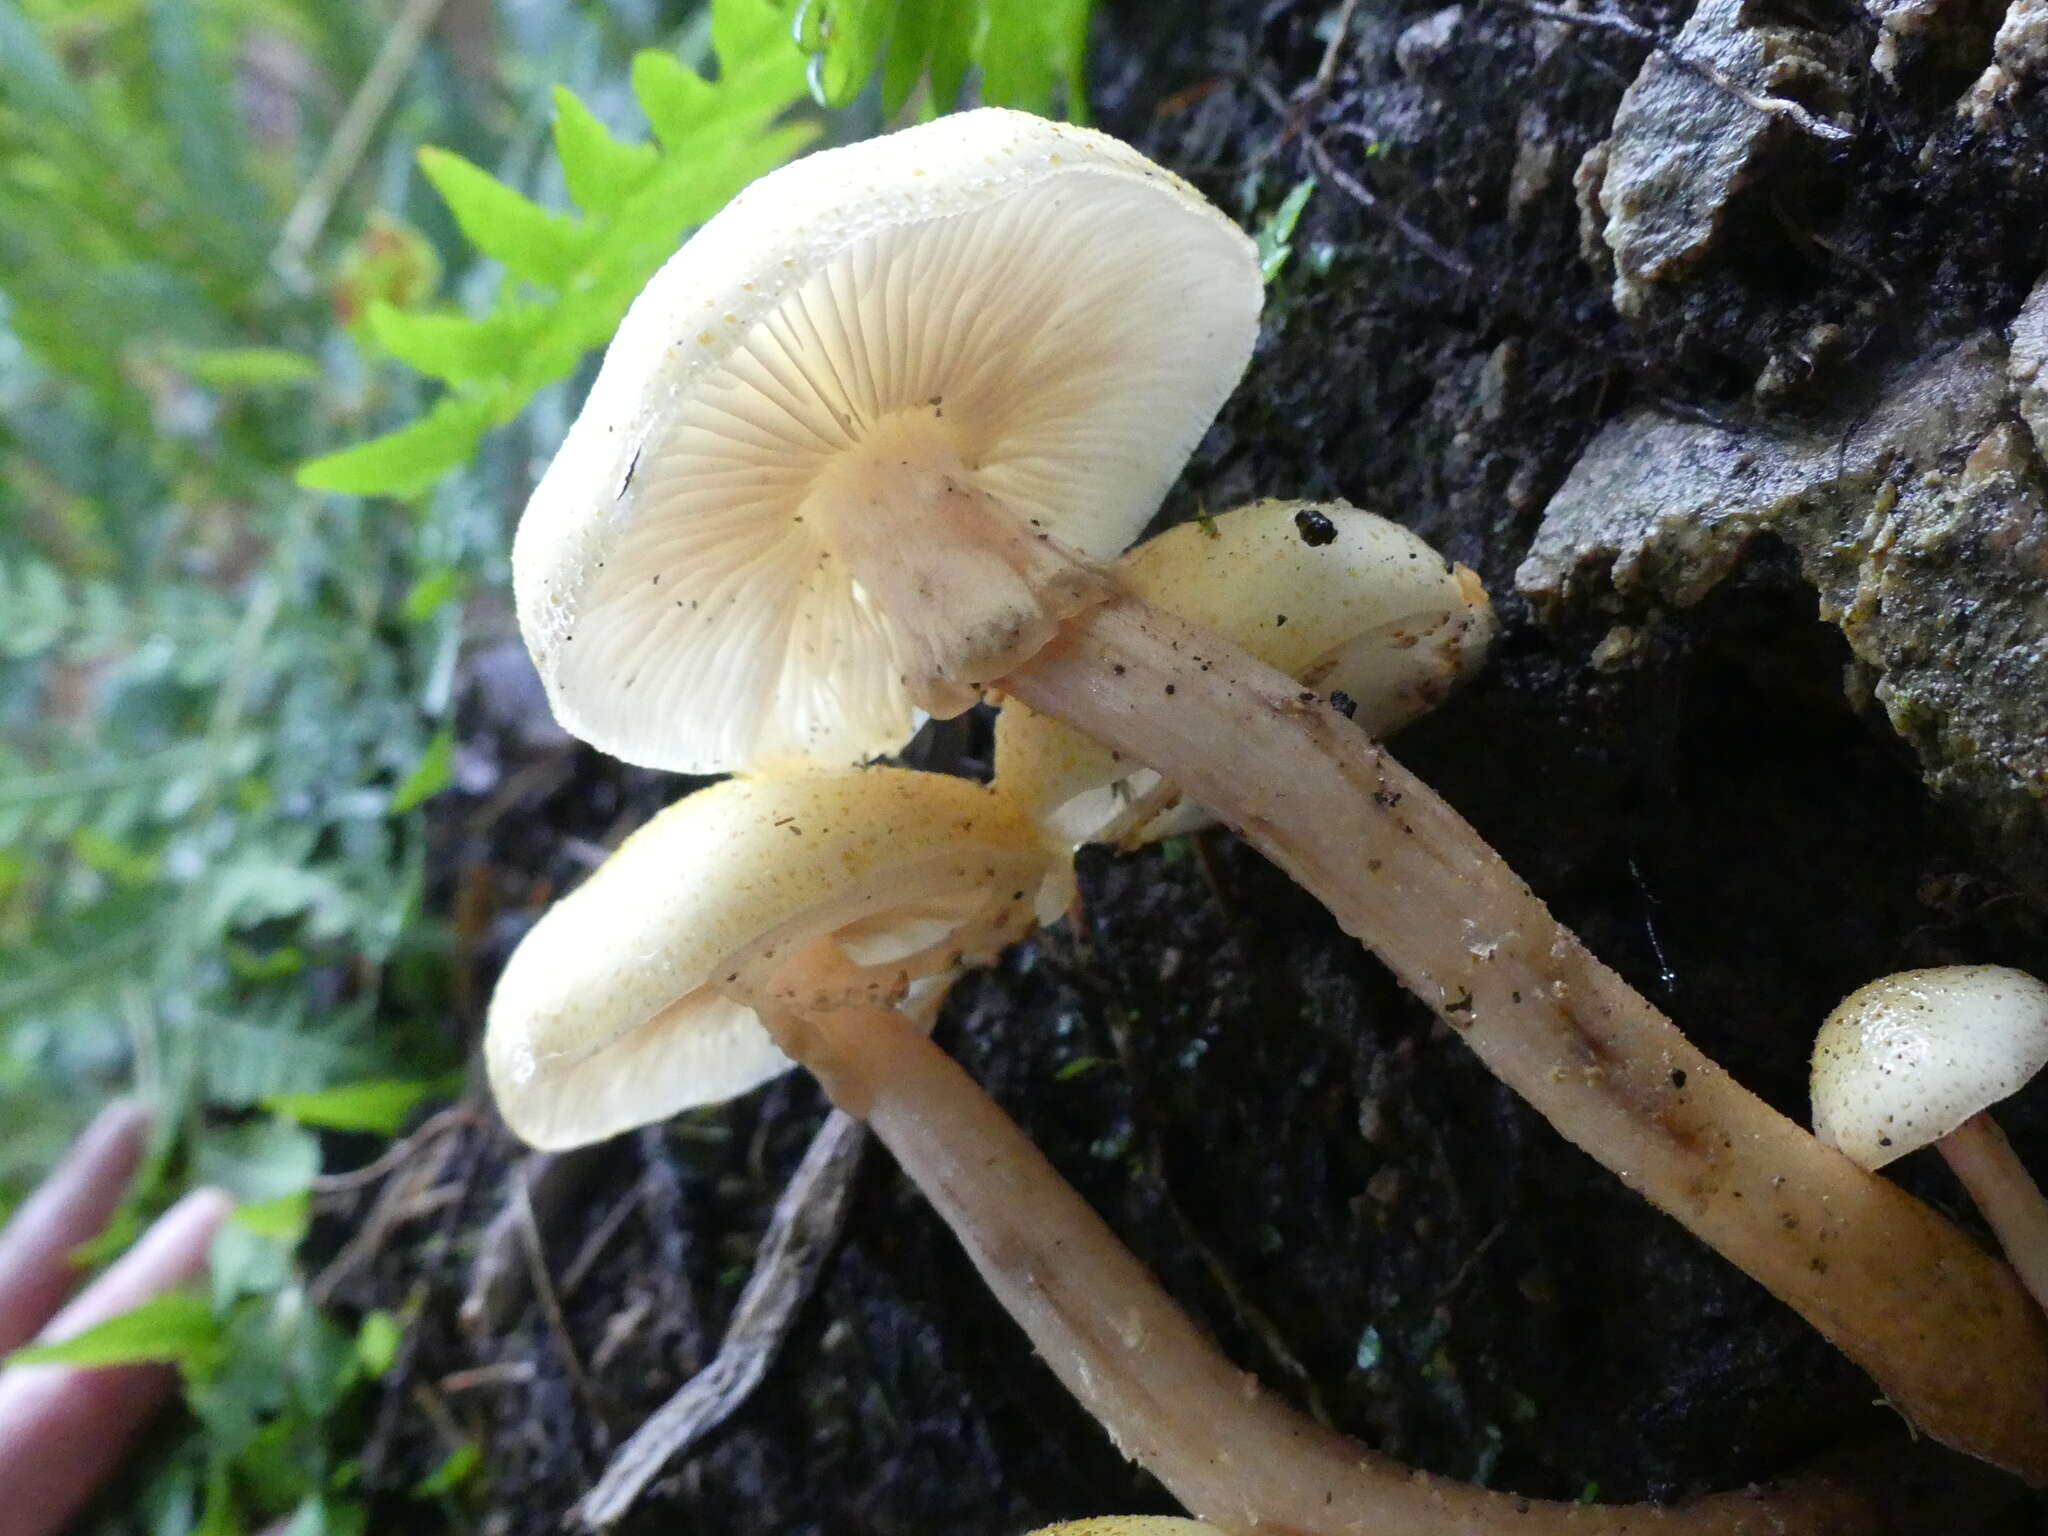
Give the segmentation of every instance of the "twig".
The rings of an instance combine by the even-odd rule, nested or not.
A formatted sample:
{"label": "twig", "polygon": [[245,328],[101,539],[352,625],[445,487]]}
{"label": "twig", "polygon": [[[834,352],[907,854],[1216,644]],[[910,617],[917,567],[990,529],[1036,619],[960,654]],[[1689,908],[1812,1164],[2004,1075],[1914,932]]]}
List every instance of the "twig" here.
{"label": "twig", "polygon": [[586,1406],[595,1411],[597,1404],[596,1394],[571,1337],[547,1265],[540,1232],[526,1182],[516,1181],[512,1200],[531,1284],[567,1369]]}
{"label": "twig", "polygon": [[1437,1304],[1441,1304],[1462,1288],[1481,1260],[1507,1230],[1510,1217],[1502,1216],[1477,1243],[1436,1297]]}
{"label": "twig", "polygon": [[440,1111],[424,1122],[410,1135],[395,1142],[370,1163],[358,1168],[315,1178],[311,1186],[312,1193],[323,1196],[355,1191],[380,1179],[429,1142],[449,1131],[475,1123],[478,1112],[473,1104],[461,1103]]}
{"label": "twig", "polygon": [[[404,1165],[401,1175],[383,1188],[357,1232],[308,1286],[307,1295],[316,1305],[327,1306],[343,1280],[374,1256],[394,1230],[437,1206],[435,1188],[454,1151],[454,1144],[441,1137],[426,1157]],[[459,1190],[451,1193],[447,1198],[459,1198]]]}
{"label": "twig", "polygon": [[593,1151],[583,1150],[565,1153],[536,1153],[525,1158],[512,1172],[513,1191],[486,1228],[473,1261],[469,1288],[458,1311],[458,1323],[471,1335],[499,1330],[524,1298],[528,1273],[520,1254],[521,1205],[527,1205],[545,1222],[578,1191],[599,1160]]}
{"label": "twig", "polygon": [[270,264],[291,288],[302,293],[312,285],[306,261],[325,226],[341,191],[366,153],[377,123],[384,115],[444,4],[444,0],[407,0],[334,132],[319,164],[285,219]]}
{"label": "twig", "polygon": [[1755,91],[1728,75],[1712,62],[1682,48],[1650,28],[1616,11],[1573,12],[1536,0],[1500,0],[1514,8],[1556,23],[1615,33],[1646,46],[1674,64],[1762,114],[1784,118],[1812,136],[1834,142],[1849,142],[1854,136],[1851,131],[1818,117],[1797,102]]}
{"label": "twig", "polygon": [[693,1377],[623,1444],[594,1486],[570,1512],[569,1522],[591,1532],[605,1529],[623,1517],[664,1465],[722,1422],[744,1402],[767,1373],[840,1234],[866,1129],[863,1123],[836,1110],[825,1121],[778,1202],[718,1353],[710,1365]]}
{"label": "twig", "polygon": [[1415,248],[1468,283],[1474,281],[1475,274],[1471,264],[1451,251],[1397,210],[1390,206],[1336,163],[1316,135],[1304,133],[1303,141],[1319,171],[1361,206],[1385,219]]}
{"label": "twig", "polygon": [[486,1364],[457,1371],[442,1377],[436,1385],[441,1394],[450,1396],[481,1389],[524,1385],[533,1380],[537,1373],[531,1360],[513,1360]]}
{"label": "twig", "polygon": [[629,1217],[642,1208],[642,1198],[636,1187],[614,1203],[613,1208],[598,1224],[564,1272],[560,1288],[565,1296],[573,1296]]}
{"label": "twig", "polygon": [[1308,92],[1303,93],[1309,97],[1321,97],[1333,79],[1343,46],[1348,39],[1358,0],[1343,0],[1326,48]]}

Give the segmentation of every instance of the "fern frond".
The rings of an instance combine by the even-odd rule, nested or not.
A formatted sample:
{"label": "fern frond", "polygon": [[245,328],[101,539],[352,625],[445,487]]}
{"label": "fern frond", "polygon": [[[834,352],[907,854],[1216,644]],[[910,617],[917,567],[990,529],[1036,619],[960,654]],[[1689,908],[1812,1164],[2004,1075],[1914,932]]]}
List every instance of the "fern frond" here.
{"label": "fern frond", "polygon": [[808,81],[821,105],[842,106],[852,102],[879,69],[883,114],[892,119],[909,101],[921,81],[928,86],[930,111],[943,113],[958,104],[972,69],[979,69],[978,101],[1046,114],[1059,108],[1076,121],[1087,120],[1084,64],[1091,0],[810,0],[798,10],[798,42],[812,55]]}
{"label": "fern frond", "polygon": [[370,333],[395,359],[450,386],[425,416],[397,430],[310,461],[298,471],[302,486],[359,495],[417,496],[471,457],[486,433],[515,419],[539,390],[569,374],[613,333],[630,302],[689,229],[708,218],[745,184],[797,154],[818,132],[814,123],[773,124],[806,95],[803,57],[790,47],[781,12],[765,0],[713,0],[713,45],[719,67],[715,78],[702,77],[665,53],[643,52],[633,63],[634,92],[653,133],[652,143],[619,142],[567,89],[557,91],[556,152],[581,218],[548,211],[467,160],[432,147],[421,152],[421,165],[472,246],[504,267],[509,281],[496,309],[476,317],[454,311],[414,313],[379,304],[369,314]]}

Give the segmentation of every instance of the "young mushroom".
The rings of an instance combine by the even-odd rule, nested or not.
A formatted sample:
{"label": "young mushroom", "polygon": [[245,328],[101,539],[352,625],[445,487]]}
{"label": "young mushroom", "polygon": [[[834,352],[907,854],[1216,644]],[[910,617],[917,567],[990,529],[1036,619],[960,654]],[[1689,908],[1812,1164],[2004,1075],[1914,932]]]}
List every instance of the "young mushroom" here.
{"label": "young mushroom", "polygon": [[1918,1201],[1840,1158],[1731,1080],[1565,929],[1460,816],[1311,691],[1212,634],[1121,591],[1100,567],[1145,521],[1248,359],[1263,292],[1253,243],[1186,184],[1105,135],[987,108],[808,158],[765,177],[700,229],[633,304],[576,423],[525,512],[513,552],[519,619],[559,719],[576,734],[634,763],[702,772],[759,767],[798,756],[846,764],[901,745],[921,709],[956,712],[988,684],[1160,773],[1275,859],[1565,1135],[1815,1323],[1933,1437],[2048,1483],[2048,1327],[2007,1268]]}
{"label": "young mushroom", "polygon": [[[1128,592],[1217,634],[1326,697],[1372,736],[1387,735],[1434,706],[1482,663],[1497,627],[1485,589],[1471,569],[1445,561],[1417,534],[1347,503],[1266,499],[1169,530],[1126,551],[1112,572]],[[1159,776],[1057,720],[1012,701],[1003,707],[996,728],[995,771],[997,785],[1029,802],[1057,839],[1073,846],[1099,840],[1141,843],[1196,830],[1211,819],[1196,805],[1172,806],[1173,790]]]}
{"label": "young mushroom", "polygon": [[1872,1171],[1930,1144],[1942,1155],[1983,1214],[2020,1277],[2043,1307],[2048,1309],[2048,1203],[1988,1111],[2048,1066],[2048,984],[2010,967],[1962,965],[1901,972],[1868,984],[1851,994],[1827,1017],[1815,1041],[1811,1089],[1815,1133]]}
{"label": "young mushroom", "polygon": [[1667,1536],[1846,1536],[1886,1529],[1867,1480],[1820,1474],[1659,1508],[1540,1502],[1417,1473],[1295,1413],[1225,1358],[995,1104],[926,1034],[934,997],[910,995],[920,981],[940,987],[961,967],[985,959],[1030,921],[1034,887],[1052,864],[1035,827],[993,791],[941,775],[882,769],[724,781],[660,814],[532,928],[507,965],[491,1004],[485,1061],[507,1123],[536,1146],[569,1147],[739,1092],[783,1066],[775,1045],[813,1071],[839,1108],[864,1118],[953,1231],[995,1295],[1083,1406],[1188,1508],[1225,1531],[1355,1536],[1394,1529],[1429,1536],[1627,1536],[1652,1524]]}

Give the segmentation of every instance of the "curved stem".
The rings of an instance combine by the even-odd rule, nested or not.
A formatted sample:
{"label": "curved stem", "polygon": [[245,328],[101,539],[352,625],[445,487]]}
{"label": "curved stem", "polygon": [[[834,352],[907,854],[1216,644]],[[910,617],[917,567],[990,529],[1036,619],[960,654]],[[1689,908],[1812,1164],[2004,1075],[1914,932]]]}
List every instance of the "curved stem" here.
{"label": "curved stem", "polygon": [[2037,1302],[2048,1310],[2048,1201],[1988,1112],[1980,1112],[1935,1145],[1966,1189],[2003,1247],[2007,1258]]}
{"label": "curved stem", "polygon": [[1560,1132],[1787,1302],[1879,1382],[1892,1401],[1932,1437],[2038,1482],[2048,1482],[2048,1325],[2008,1268],[1916,1199],[1829,1149],[1733,1081],[1561,924],[1454,809],[1314,695],[1215,636],[1124,595],[1073,618],[1054,642],[1000,682],[1001,689],[1166,775],[1277,861]]}
{"label": "curved stem", "polygon": [[834,1099],[859,1105],[870,1126],[956,1235],[986,1282],[1056,1374],[1125,1454],[1154,1474],[1190,1511],[1228,1531],[1291,1536],[1482,1536],[1625,1536],[1653,1530],[1663,1536],[1840,1536],[1895,1530],[1899,1499],[1883,1477],[1806,1475],[1767,1489],[1711,1496],[1671,1506],[1598,1506],[1531,1500],[1420,1473],[1313,1422],[1271,1395],[1218,1350],[992,1100],[912,1023],[893,1010],[864,1006],[794,1018],[768,1010],[762,1018],[798,1059],[824,1050]]}

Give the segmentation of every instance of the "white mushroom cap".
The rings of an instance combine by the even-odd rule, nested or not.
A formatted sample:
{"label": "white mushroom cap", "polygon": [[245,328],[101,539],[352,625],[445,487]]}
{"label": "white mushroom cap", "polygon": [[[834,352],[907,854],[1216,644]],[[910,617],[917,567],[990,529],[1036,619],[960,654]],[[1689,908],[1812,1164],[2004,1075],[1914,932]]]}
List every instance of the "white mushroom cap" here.
{"label": "white mushroom cap", "polygon": [[1065,1523],[1035,1531],[1029,1536],[1224,1536],[1219,1528],[1202,1522],[1175,1517],[1141,1516],[1107,1516]]}
{"label": "white mushroom cap", "polygon": [[[1433,706],[1483,662],[1496,628],[1489,600],[1474,572],[1444,560],[1424,540],[1398,524],[1345,503],[1260,500],[1200,523],[1180,524],[1128,552],[1115,568],[1127,587],[1148,602],[1184,617],[1321,692],[1342,692],[1355,703],[1354,719],[1372,735],[1386,735]],[[996,737],[996,782],[1031,805],[1069,847],[1092,839],[1159,784],[1158,775],[1016,701],[1004,703]],[[1133,840],[1148,841],[1208,824],[1198,807],[1182,806],[1133,829]]]}
{"label": "white mushroom cap", "polygon": [[576,1146],[745,1092],[789,1068],[755,1014],[719,990],[743,965],[775,952],[793,954],[827,936],[884,1000],[908,978],[932,979],[987,960],[1030,927],[1047,860],[1031,829],[1007,801],[971,781],[901,769],[727,780],[688,796],[635,832],[586,882],[542,916],[510,957],[491,1000],[485,1046],[488,1074],[505,1121],[525,1140],[544,1149]]}
{"label": "white mushroom cap", "polygon": [[1949,1135],[1973,1116],[2014,1093],[2048,1062],[2048,985],[2018,970],[1993,966],[1953,966],[1897,973],[1856,990],[1828,1016],[1815,1042],[1811,1082],[1815,1134],[1867,1168],[1874,1169]]}
{"label": "white mushroom cap", "polygon": [[908,633],[847,574],[831,532],[834,517],[863,518],[872,460],[926,466],[1085,557],[1109,558],[1139,532],[1242,371],[1255,336],[1263,288],[1252,242],[1190,186],[1105,134],[988,108],[806,158],[757,181],[697,232],[651,281],[621,324],[582,412],[526,509],[514,547],[519,620],[558,717],[570,731],[628,762],[696,773],[746,769],[797,758],[843,766],[898,748],[914,729]]}

